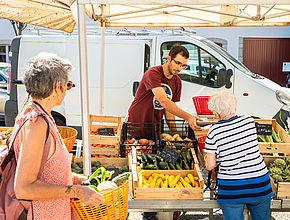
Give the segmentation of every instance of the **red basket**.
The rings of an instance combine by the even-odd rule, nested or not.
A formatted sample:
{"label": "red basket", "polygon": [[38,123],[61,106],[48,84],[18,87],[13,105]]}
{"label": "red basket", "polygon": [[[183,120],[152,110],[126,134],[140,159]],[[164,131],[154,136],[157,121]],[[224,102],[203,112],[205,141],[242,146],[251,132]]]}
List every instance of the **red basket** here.
{"label": "red basket", "polygon": [[193,102],[197,113],[197,115],[211,115],[213,114],[208,108],[207,102],[209,101],[210,97],[211,96],[195,96],[197,97],[192,97]]}
{"label": "red basket", "polygon": [[205,141],[207,136],[201,136],[203,137],[199,137],[198,140],[198,145],[200,153],[203,155],[203,150],[205,147]]}

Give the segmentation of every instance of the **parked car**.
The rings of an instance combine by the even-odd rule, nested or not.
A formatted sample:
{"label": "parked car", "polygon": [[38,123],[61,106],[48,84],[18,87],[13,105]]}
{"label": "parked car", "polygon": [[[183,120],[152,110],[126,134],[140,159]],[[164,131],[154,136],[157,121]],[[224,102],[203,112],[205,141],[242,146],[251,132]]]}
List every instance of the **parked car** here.
{"label": "parked car", "polygon": [[5,103],[7,99],[8,101],[8,96],[7,91],[9,79],[9,74],[11,70],[11,65],[8,63],[6,63],[0,62],[0,120],[2,123],[5,119]]}

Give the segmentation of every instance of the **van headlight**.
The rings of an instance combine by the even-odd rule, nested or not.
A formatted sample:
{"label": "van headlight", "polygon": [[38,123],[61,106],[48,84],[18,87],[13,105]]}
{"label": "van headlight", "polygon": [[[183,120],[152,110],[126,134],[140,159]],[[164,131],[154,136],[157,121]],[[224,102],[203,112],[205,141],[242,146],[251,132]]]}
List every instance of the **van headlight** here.
{"label": "van headlight", "polygon": [[276,97],[279,102],[285,105],[290,105],[290,100],[289,96],[285,93],[279,90],[277,90],[276,93]]}

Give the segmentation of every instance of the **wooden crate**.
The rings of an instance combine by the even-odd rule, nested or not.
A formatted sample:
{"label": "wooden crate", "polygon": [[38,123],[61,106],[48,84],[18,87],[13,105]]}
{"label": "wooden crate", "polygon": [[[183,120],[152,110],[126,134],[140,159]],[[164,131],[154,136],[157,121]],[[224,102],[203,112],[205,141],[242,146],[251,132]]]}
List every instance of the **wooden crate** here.
{"label": "wooden crate", "polygon": [[[91,154],[96,155],[111,155],[118,156],[119,154],[120,147],[121,125],[121,117],[111,116],[102,116],[90,115],[90,133],[91,131],[90,140],[91,145],[96,145],[91,147]],[[115,136],[95,135],[91,133],[95,131],[96,131],[100,128],[114,128]]]}
{"label": "wooden crate", "polygon": [[[106,167],[107,166],[112,165],[116,167],[117,168],[121,168],[123,166],[128,165],[128,159],[126,158],[91,158],[91,162],[94,162],[99,161],[102,165]],[[73,158],[73,163],[82,162],[83,162],[83,158],[82,157],[80,158]]]}
{"label": "wooden crate", "polygon": [[[288,182],[282,182],[274,183],[273,179],[271,177],[271,183],[272,189],[274,196],[274,198],[281,199],[289,199],[290,197],[290,183]],[[271,163],[275,161],[276,159],[281,158],[281,159],[285,157],[283,156],[273,156],[263,155],[263,158],[265,163],[267,167],[269,167]]]}
{"label": "wooden crate", "polygon": [[290,199],[290,182],[279,182],[278,185],[277,194],[277,198],[280,199]]}
{"label": "wooden crate", "polygon": [[154,173],[161,173],[175,176],[180,175],[183,177],[190,173],[194,176],[199,177],[199,187],[189,188],[142,188],[138,187],[138,180],[137,176],[136,171],[132,169],[133,183],[133,198],[136,200],[203,200],[203,195],[204,181],[199,168],[198,164],[194,164],[196,170],[158,170],[160,171],[152,170],[145,170],[143,173],[146,179]]}
{"label": "wooden crate", "polygon": [[[131,150],[133,151],[129,153],[128,156],[129,165],[129,169],[132,170],[133,163],[136,167],[137,165],[137,154],[136,150]],[[189,149],[191,150],[192,156],[194,160],[195,164],[199,164],[199,162],[196,155],[194,148]],[[157,171],[159,171],[158,169]]]}

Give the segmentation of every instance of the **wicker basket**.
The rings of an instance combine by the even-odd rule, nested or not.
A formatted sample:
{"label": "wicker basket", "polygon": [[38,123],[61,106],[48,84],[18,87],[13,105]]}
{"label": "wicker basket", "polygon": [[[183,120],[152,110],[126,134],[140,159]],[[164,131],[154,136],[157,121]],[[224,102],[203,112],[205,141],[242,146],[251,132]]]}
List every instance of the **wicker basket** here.
{"label": "wicker basket", "polygon": [[104,199],[104,203],[103,203],[97,207],[88,205],[84,205],[84,203],[80,200],[71,200],[71,205],[72,209],[76,216],[80,220],[84,219],[101,220],[126,220],[128,213],[128,185],[129,181],[127,180],[121,185],[117,188],[104,194],[103,195]]}
{"label": "wicker basket", "polygon": [[63,126],[57,126],[58,130],[69,153],[73,148],[78,132],[74,128]]}

